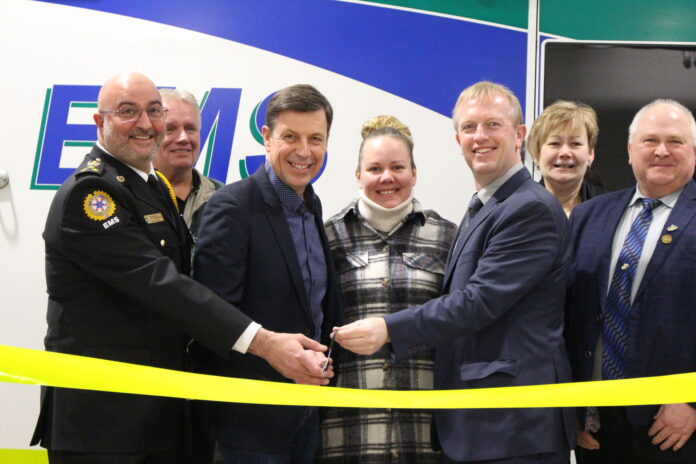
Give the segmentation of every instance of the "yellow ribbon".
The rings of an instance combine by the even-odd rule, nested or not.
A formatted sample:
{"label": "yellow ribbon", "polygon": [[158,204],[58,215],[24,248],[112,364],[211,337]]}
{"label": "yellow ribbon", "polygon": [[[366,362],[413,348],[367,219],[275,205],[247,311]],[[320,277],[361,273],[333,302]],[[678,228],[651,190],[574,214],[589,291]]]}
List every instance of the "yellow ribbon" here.
{"label": "yellow ribbon", "polygon": [[610,381],[463,390],[408,391],[366,390],[321,387],[202,375],[92,358],[0,345],[0,381],[114,392],[229,402],[263,404],[379,408],[421,408],[432,409],[615,406],[696,402],[696,373]]}

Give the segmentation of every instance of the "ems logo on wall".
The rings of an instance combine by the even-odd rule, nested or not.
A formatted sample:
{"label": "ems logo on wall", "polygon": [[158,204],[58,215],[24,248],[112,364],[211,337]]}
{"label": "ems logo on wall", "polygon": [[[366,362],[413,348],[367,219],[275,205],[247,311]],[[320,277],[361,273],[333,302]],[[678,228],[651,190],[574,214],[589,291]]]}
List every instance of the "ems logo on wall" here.
{"label": "ems logo on wall", "polygon": [[[98,95],[100,87],[95,85],[53,85],[46,92],[31,181],[30,189],[57,189],[80,163],[96,140],[96,129],[92,116],[96,112]],[[201,158],[197,164],[203,174],[226,182],[231,159],[242,89],[213,87],[205,93],[201,100]],[[253,173],[265,160],[261,128],[264,124],[267,104],[273,92],[256,105],[249,119],[249,129],[253,137],[260,145],[258,152],[246,156],[238,162],[239,176],[244,178]],[[323,167],[313,182],[320,177],[328,161],[325,156]]]}

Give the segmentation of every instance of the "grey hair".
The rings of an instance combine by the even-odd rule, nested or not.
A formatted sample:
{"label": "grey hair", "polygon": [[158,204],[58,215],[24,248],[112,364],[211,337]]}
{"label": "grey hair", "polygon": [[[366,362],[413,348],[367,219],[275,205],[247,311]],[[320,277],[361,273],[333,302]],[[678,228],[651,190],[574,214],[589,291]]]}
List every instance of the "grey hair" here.
{"label": "grey hair", "polygon": [[191,105],[198,110],[198,114],[199,124],[200,126],[200,108],[197,100],[192,93],[186,90],[182,89],[174,88],[164,88],[159,90],[163,104],[166,108],[166,102],[172,100],[177,100],[182,101]]}
{"label": "grey hair", "polygon": [[647,109],[651,108],[654,106],[661,104],[669,105],[683,112],[689,120],[692,140],[692,143],[696,143],[696,122],[692,113],[689,109],[680,103],[672,99],[656,99],[642,107],[635,115],[628,129],[628,141],[630,142],[637,129],[637,123]]}

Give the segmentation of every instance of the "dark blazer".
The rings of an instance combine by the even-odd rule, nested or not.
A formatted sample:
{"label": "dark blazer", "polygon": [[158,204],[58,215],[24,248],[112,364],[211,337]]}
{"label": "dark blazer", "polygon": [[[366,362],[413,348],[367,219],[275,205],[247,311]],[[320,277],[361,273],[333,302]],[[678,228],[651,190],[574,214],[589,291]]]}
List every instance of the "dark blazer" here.
{"label": "dark blazer", "polygon": [[[626,371],[628,378],[672,374],[696,371],[696,286],[693,279],[696,260],[696,184],[691,180],[683,190],[660,235],[672,237],[669,244],[659,239],[630,310],[628,357]],[[574,378],[577,382],[591,380],[596,344],[601,331],[602,314],[608,290],[609,274],[613,238],[619,223],[635,191],[633,187],[604,195],[575,207],[571,217],[573,260],[567,311],[567,344]],[[658,406],[627,407],[628,418],[634,426],[646,426],[652,423]]]}
{"label": "dark blazer", "polygon": [[[176,212],[164,187],[159,196],[129,167],[95,147],[74,174],[69,177],[55,195],[49,212],[43,237],[46,245],[46,275],[48,296],[46,350],[180,370],[184,368],[184,352],[188,334],[196,337],[221,356],[226,356],[234,342],[250,322],[248,318],[198,283],[180,273],[188,272],[190,243],[183,221]],[[184,400],[55,388],[48,388],[43,391],[41,413],[32,442],[56,450],[91,452],[146,452],[177,449],[183,442]],[[90,218],[87,198],[98,192],[114,209],[107,219]]]}
{"label": "dark blazer", "polygon": [[[312,339],[315,335],[307,296],[296,252],[284,210],[262,165],[252,176],[224,187],[217,191],[209,201],[203,215],[194,266],[195,278],[238,307],[265,328],[273,331],[304,334]],[[221,404],[216,407],[217,438],[232,446],[269,451],[284,451],[288,448],[293,430],[298,426],[303,414],[302,407]],[[327,344],[332,327],[340,323],[340,297],[330,251],[323,227],[321,205],[317,198],[315,216],[328,269],[327,291],[323,303],[324,317],[320,341]],[[290,382],[275,370],[264,360],[256,356],[233,353],[229,360],[212,367],[214,373],[229,376],[283,382]]]}
{"label": "dark blazer", "polygon": [[[435,389],[460,389],[515,386],[564,382],[570,380],[570,371],[562,337],[563,323],[563,303],[569,258],[569,233],[567,220],[557,200],[531,178],[523,168],[501,186],[464,229],[459,229],[456,247],[451,252],[445,272],[442,296],[423,305],[386,316],[393,352],[397,358],[407,357],[423,349],[436,346]],[[575,432],[573,411],[555,408],[534,409],[440,410],[434,412],[436,431],[444,453],[456,461],[503,459],[516,456],[559,451],[573,447]]]}

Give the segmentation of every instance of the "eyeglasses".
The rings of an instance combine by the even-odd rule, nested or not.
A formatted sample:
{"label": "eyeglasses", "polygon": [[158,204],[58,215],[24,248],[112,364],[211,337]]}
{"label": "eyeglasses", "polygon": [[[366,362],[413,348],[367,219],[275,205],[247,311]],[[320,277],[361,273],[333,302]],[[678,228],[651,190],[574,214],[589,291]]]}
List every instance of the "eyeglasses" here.
{"label": "eyeglasses", "polygon": [[[128,106],[124,106],[115,110],[100,110],[99,114],[114,114],[123,122],[131,122],[138,121],[140,118],[143,110],[141,108]],[[148,117],[151,121],[160,121],[165,119],[168,109],[161,106],[153,106],[145,110]]]}

